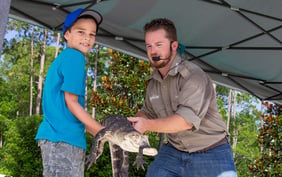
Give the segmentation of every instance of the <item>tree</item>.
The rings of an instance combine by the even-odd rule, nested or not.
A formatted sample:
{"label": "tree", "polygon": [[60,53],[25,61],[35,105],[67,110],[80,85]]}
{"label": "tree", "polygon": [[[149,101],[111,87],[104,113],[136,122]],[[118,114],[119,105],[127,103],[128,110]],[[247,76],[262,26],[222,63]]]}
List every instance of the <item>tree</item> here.
{"label": "tree", "polygon": [[[250,95],[233,90],[227,88],[219,85],[217,87],[217,101],[220,112],[223,118],[229,126],[230,139],[230,143],[233,149],[234,158],[235,164],[237,171],[238,176],[245,176],[251,172],[248,169],[248,164],[250,164],[253,158],[259,154],[259,150],[258,145],[256,141],[256,137],[258,132],[259,125],[258,123],[260,119],[260,113],[257,109],[255,105],[257,104],[258,100],[254,97]],[[229,121],[227,120],[229,115]]]}
{"label": "tree", "polygon": [[[233,150],[235,155],[235,158],[234,158],[238,176],[242,176],[243,177],[250,173],[248,166],[252,161],[252,159],[258,155],[259,155],[259,148],[256,139],[258,131],[258,127],[259,127],[257,122],[259,121],[259,113],[257,110],[254,114],[249,112],[249,110],[245,110],[243,111],[238,111],[236,125],[235,129],[237,133],[236,136],[237,140],[236,145]],[[234,138],[234,135],[230,136]]]}
{"label": "tree", "polygon": [[[37,26],[30,25],[25,23],[10,19],[7,29],[14,32],[16,38],[11,39],[10,41],[6,40],[5,41],[3,53],[3,60],[1,60],[0,65],[1,70],[0,71],[1,77],[3,77],[10,90],[11,96],[12,97],[8,102],[14,101],[13,106],[16,108],[13,116],[14,118],[18,115],[24,116],[30,115],[31,107],[36,104],[32,103],[32,97],[37,94],[37,85],[32,82],[37,81],[39,76],[44,77],[45,71],[49,66],[50,62],[47,62],[44,70],[43,75],[40,75],[40,69],[39,65],[41,49],[43,45],[41,41],[44,41],[44,29]],[[51,58],[50,61],[54,60],[54,51],[53,46],[49,46],[54,40],[53,32],[48,31],[48,38],[46,38],[46,59]],[[30,99],[26,99],[27,96]],[[30,109],[26,109],[28,106]],[[33,62],[33,65],[30,63]]]}
{"label": "tree", "polygon": [[30,100],[29,115],[30,116],[32,115],[33,103],[32,105],[33,101],[33,88],[32,90],[33,86],[33,63],[34,47],[34,36],[33,38],[34,34],[34,28],[32,25],[31,34],[31,50],[30,65]]}
{"label": "tree", "polygon": [[24,39],[20,41],[13,40],[11,47],[6,49],[3,55],[3,60],[1,63],[1,68],[3,73],[2,77],[7,85],[6,86],[9,91],[6,93],[9,95],[9,99],[5,101],[5,105],[8,106],[6,111],[9,111],[9,117],[15,118],[17,115],[22,114],[28,115],[29,113],[28,106],[29,108],[29,50],[30,52],[29,46],[25,44],[28,43],[28,39]]}
{"label": "tree", "polygon": [[43,41],[42,48],[40,63],[40,67],[38,81],[38,85],[37,89],[38,89],[37,93],[36,106],[36,114],[39,115],[40,113],[41,102],[43,86],[43,77],[44,77],[43,75],[45,62],[46,44],[46,43],[48,32],[46,28],[44,31],[44,37]]}
{"label": "tree", "polygon": [[280,105],[267,102],[262,103],[265,107],[264,112],[261,116],[263,121],[263,125],[260,129],[257,138],[258,143],[263,147],[261,148],[260,157],[257,156],[254,161],[250,163],[249,168],[253,175],[257,177],[265,177],[280,176],[282,175],[281,170],[281,157],[280,153],[281,153],[282,142],[281,137],[282,139],[282,116],[281,112],[282,108]]}
{"label": "tree", "polygon": [[100,78],[102,86],[98,87],[98,91],[93,92],[93,96],[91,100],[93,107],[95,107],[100,114],[100,119],[110,114],[123,114],[126,116],[133,116],[141,107],[143,103],[144,99],[147,80],[150,74],[150,65],[148,62],[117,52],[110,50],[110,54],[112,51],[112,59],[105,75]]}

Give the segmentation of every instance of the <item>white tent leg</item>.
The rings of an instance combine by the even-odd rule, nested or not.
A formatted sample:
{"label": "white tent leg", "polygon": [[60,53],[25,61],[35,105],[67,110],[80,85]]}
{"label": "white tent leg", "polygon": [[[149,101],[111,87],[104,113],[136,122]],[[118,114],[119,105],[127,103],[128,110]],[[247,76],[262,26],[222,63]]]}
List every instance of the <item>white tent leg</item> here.
{"label": "white tent leg", "polygon": [[0,3],[0,15],[1,19],[0,26],[0,57],[1,55],[2,47],[5,33],[6,29],[6,25],[8,20],[8,16],[11,2],[11,0],[1,0]]}

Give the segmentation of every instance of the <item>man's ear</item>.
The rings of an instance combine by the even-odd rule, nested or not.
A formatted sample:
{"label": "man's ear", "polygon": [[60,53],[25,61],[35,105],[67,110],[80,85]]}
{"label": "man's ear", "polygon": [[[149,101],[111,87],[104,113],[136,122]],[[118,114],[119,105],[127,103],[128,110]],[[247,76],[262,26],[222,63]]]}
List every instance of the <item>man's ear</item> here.
{"label": "man's ear", "polygon": [[178,41],[172,41],[171,43],[171,47],[173,51],[177,51],[178,45]]}

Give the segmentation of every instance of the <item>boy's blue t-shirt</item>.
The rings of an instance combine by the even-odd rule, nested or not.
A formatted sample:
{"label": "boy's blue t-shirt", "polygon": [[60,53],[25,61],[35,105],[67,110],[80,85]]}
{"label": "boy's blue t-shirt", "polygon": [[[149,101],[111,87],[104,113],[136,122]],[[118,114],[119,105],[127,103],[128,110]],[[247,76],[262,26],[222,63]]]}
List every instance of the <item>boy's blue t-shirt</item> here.
{"label": "boy's blue t-shirt", "polygon": [[69,92],[78,95],[78,101],[81,106],[84,107],[85,85],[86,74],[85,67],[85,56],[79,51],[71,48],[67,48],[61,52],[51,65],[48,70],[44,86],[43,93],[43,101],[42,105],[43,109],[43,120],[39,127],[37,134],[35,139],[38,140],[42,139],[46,139],[53,142],[63,142],[86,149],[85,125],[76,118],[69,110],[66,105],[64,95],[64,91]]}

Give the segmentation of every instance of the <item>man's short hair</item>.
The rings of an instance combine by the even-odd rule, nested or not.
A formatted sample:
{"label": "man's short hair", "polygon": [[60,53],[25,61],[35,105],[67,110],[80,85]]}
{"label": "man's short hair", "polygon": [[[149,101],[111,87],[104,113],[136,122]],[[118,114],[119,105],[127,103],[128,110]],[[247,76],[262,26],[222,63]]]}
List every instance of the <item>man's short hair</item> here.
{"label": "man's short hair", "polygon": [[160,29],[164,29],[166,32],[168,40],[169,38],[172,41],[177,41],[177,35],[176,28],[174,24],[171,20],[164,18],[156,18],[158,19],[153,19],[152,21],[145,24],[144,27],[144,32],[146,33],[151,31],[155,31]]}

